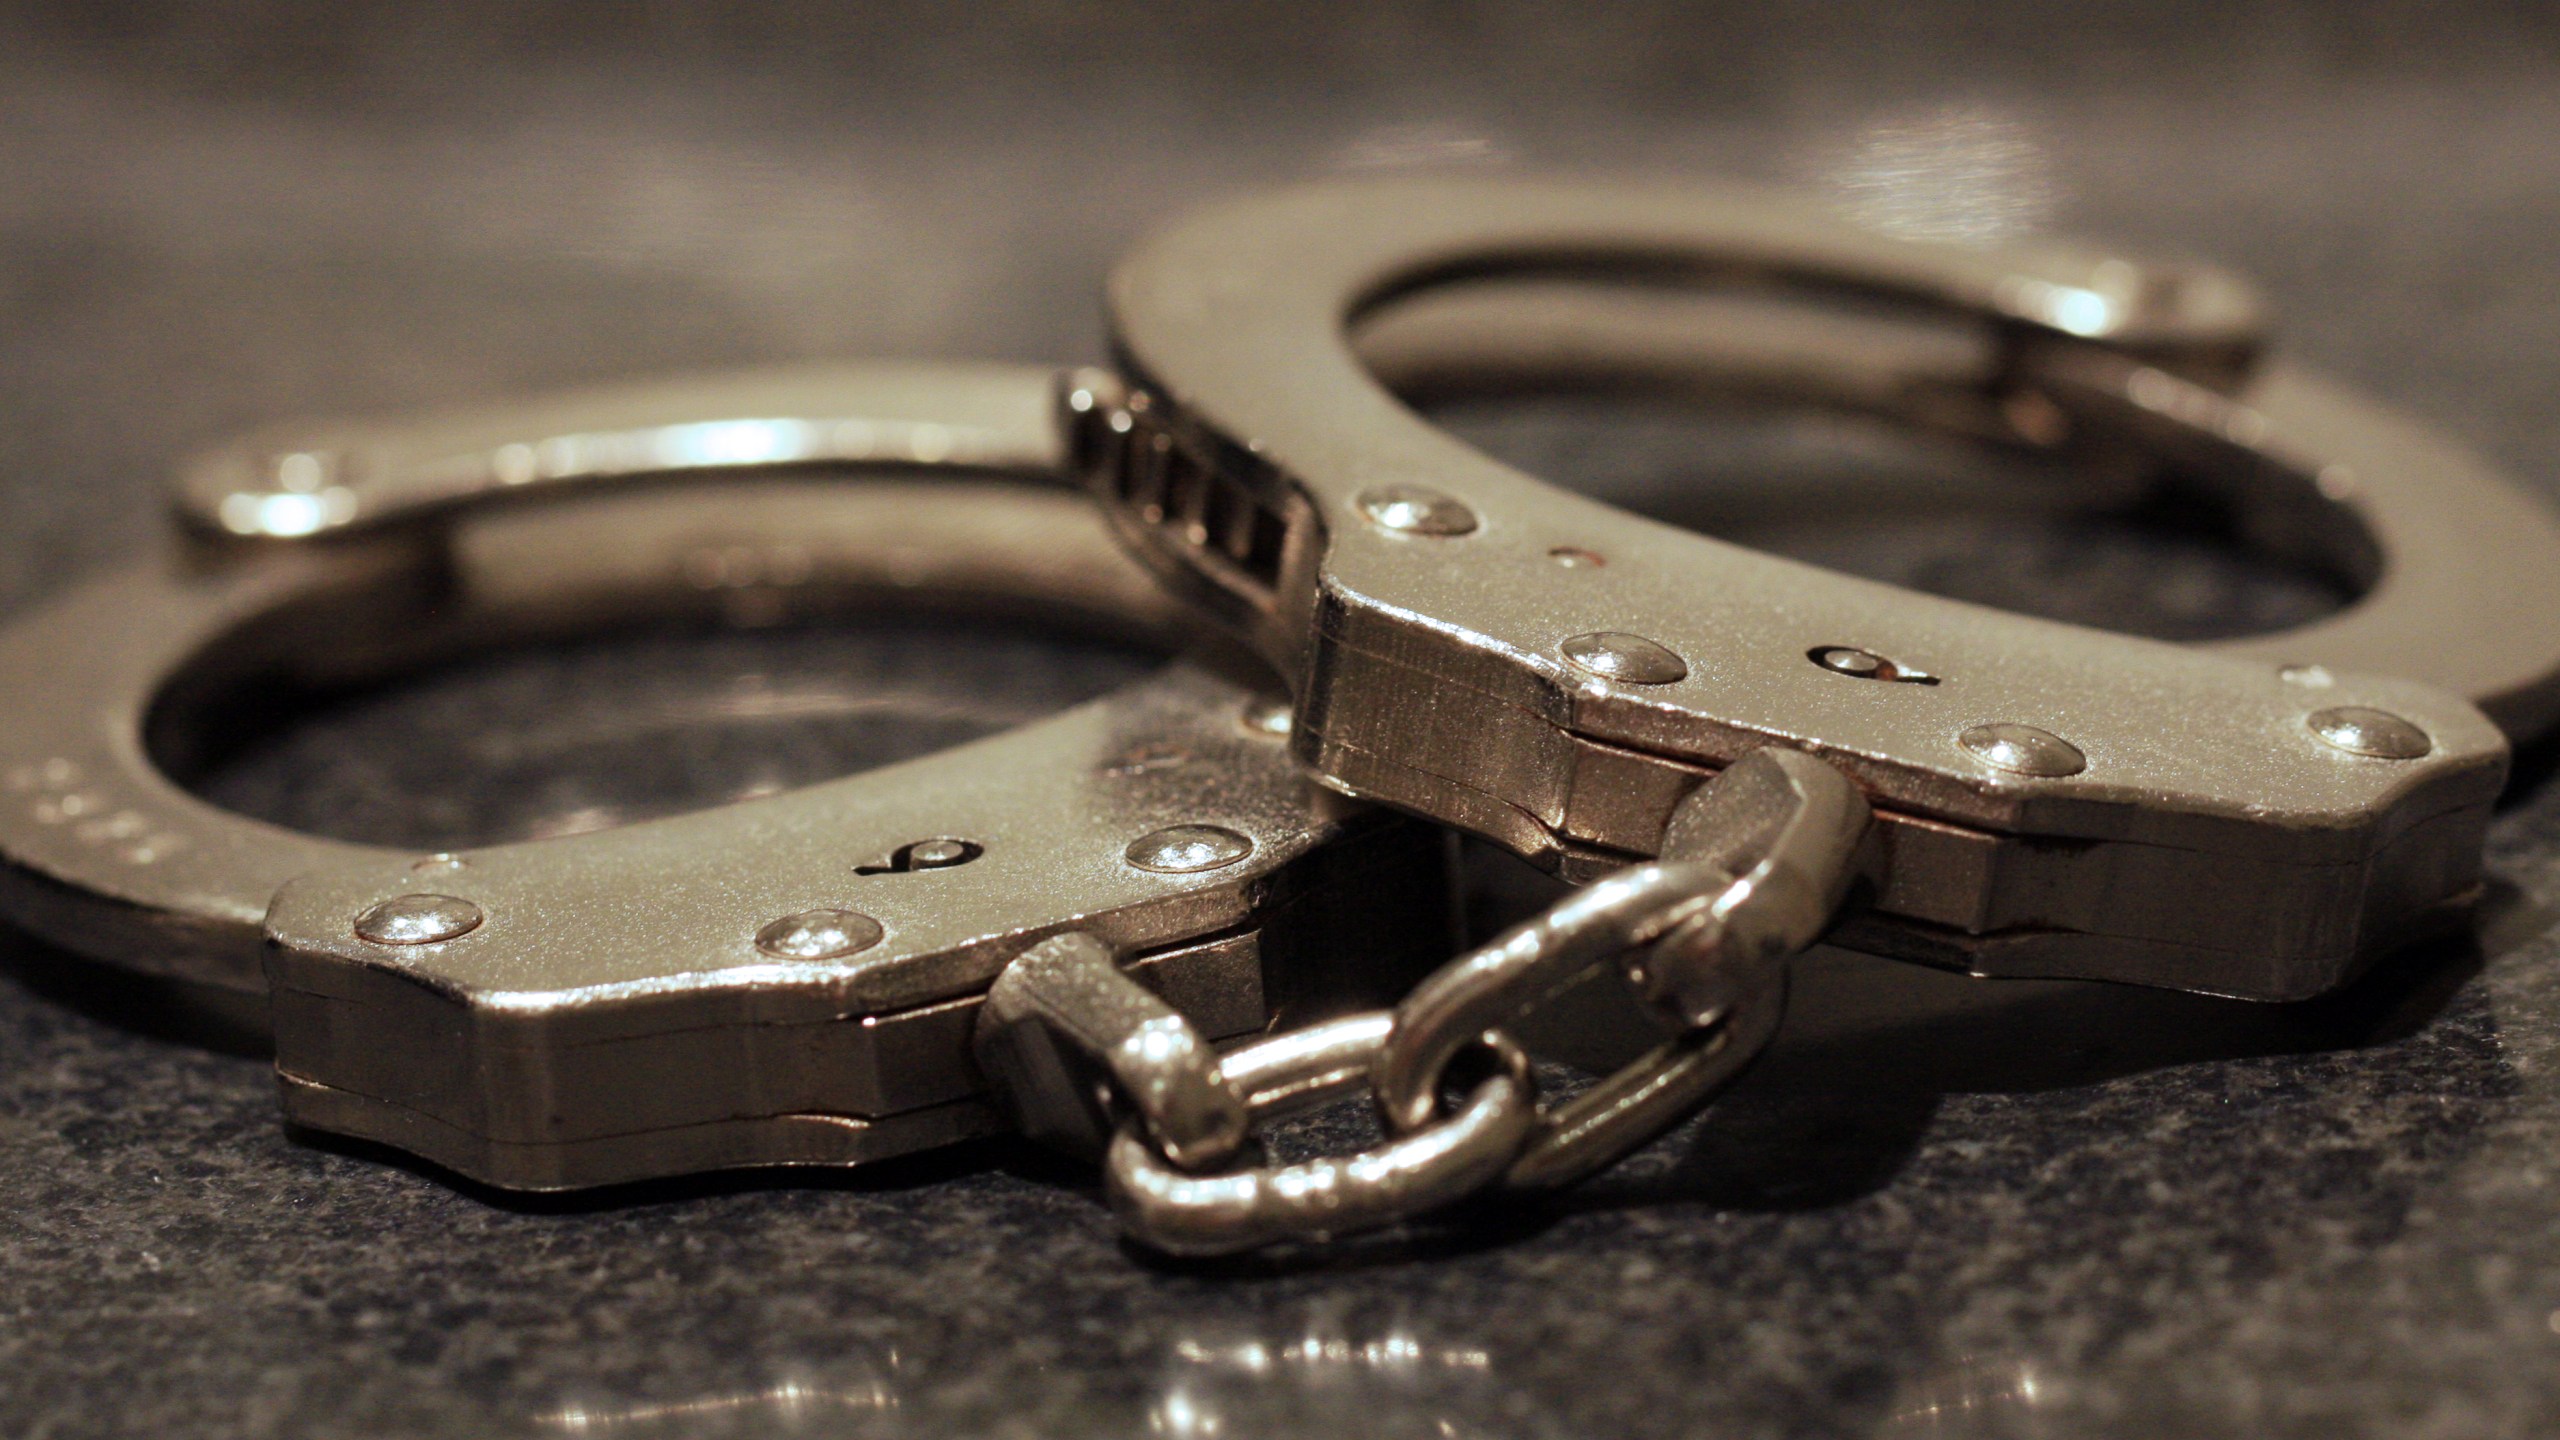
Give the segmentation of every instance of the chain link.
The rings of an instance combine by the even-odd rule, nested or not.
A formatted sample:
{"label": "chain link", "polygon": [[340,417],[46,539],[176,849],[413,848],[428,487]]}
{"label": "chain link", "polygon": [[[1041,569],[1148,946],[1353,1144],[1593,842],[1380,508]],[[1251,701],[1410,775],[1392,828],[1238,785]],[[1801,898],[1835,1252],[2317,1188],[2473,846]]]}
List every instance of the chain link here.
{"label": "chain link", "polygon": [[[1736,762],[1682,803],[1666,829],[1662,859],[1614,873],[1440,969],[1392,1012],[1368,1012],[1260,1040],[1218,1057],[1186,1021],[1119,969],[1102,943],[1077,934],[1036,946],[999,979],[978,1027],[980,1060],[1031,1133],[1085,1148],[1107,1132],[1106,1177],[1115,1210],[1135,1239],[1174,1254],[1214,1254],[1332,1237],[1396,1223],[1490,1188],[1538,1189],[1570,1184],[1613,1163],[1705,1104],[1757,1055],[1783,1018],[1787,961],[1826,929],[1853,881],[1871,816],[1857,788],[1830,765],[1798,753],[1764,748]],[[1542,1103],[1512,1027],[1614,965],[1677,1031],[1626,1066],[1561,1104]],[[1287,1164],[1236,1164],[1257,1125],[1366,1088],[1376,1102],[1389,1138],[1360,1154]],[[1444,1098],[1461,1056],[1490,1060],[1453,1103]]]}

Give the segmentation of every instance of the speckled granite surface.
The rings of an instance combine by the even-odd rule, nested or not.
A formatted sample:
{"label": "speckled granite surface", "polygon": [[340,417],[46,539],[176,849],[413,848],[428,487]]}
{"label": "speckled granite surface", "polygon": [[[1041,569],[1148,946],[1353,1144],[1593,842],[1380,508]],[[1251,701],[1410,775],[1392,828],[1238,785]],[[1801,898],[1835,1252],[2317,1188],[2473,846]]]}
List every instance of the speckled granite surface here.
{"label": "speckled granite surface", "polygon": [[[1078,1173],[994,1143],[835,1179],[704,1181],[570,1201],[523,1202],[280,1133],[262,1061],[183,1041],[32,941],[0,936],[0,1424],[7,1436],[204,1435],[2542,1435],[2560,1421],[2560,785],[2536,755],[2496,832],[2498,894],[2478,945],[2408,955],[2341,997],[2284,1010],[2064,987],[1986,987],[1825,955],[1777,1052],[1712,1116],[1548,1209],[1470,1217],[1312,1266],[1172,1270],[1126,1251]],[[852,19],[822,6],[310,8],[248,1],[171,16],[141,5],[0,8],[0,595],[14,607],[153,538],[151,490],[182,448],[244,424],[307,412],[394,409],[674,368],[865,352],[1089,358],[1100,268],[1144,221],[1209,192],[1347,167],[1572,166],[1783,177],[1905,228],[1995,235],[2056,226],[2210,255],[2260,274],[2286,308],[2288,349],[2431,417],[2549,490],[2560,469],[2560,30],[2547,9],[2384,5],[1781,7],[1292,7],[1207,17],[1042,3]],[[472,668],[319,720],[223,779],[237,803],[342,827],[420,820],[377,793],[413,746],[706,672],[894,669],[901,640],[792,637],[596,647]],[[1821,537],[1827,559],[2064,613],[2132,615],[2168,634],[2281,618],[2320,597],[2180,542],[2057,522],[1935,514]],[[913,740],[824,727],[758,744],[810,774]],[[1126,658],[1061,653],[1005,703],[1050,704]],[[729,783],[717,748],[652,782],[615,760],[585,772],[666,795]],[[1496,441],[1571,462],[1572,431],[1537,415],[1478,418]],[[467,783],[438,799],[437,824],[537,824]]]}

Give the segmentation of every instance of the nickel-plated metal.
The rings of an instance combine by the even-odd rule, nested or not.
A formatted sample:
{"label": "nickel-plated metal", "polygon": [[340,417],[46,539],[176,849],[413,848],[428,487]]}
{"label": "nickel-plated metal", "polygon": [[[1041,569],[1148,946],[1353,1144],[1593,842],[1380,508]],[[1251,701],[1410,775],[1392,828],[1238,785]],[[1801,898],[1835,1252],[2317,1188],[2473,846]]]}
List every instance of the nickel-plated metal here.
{"label": "nickel-plated metal", "polygon": [[421,893],[398,896],[368,908],[353,920],[356,937],[376,945],[397,946],[439,943],[459,938],[479,926],[486,917],[472,902],[451,896]]}
{"label": "nickel-plated metal", "polygon": [[1177,1010],[1124,972],[1110,946],[1090,934],[1070,933],[1044,941],[1011,962],[990,988],[973,1039],[974,1052],[1026,1136],[1098,1158],[1125,1108],[1157,1150],[1185,1170],[1221,1163],[1235,1154],[1248,1125],[1247,1103],[1226,1081],[1211,1043]]}
{"label": "nickel-plated metal", "polygon": [[535,409],[513,404],[420,417],[400,424],[295,422],[248,435],[189,459],[179,473],[175,498],[181,517],[215,534],[286,539],[407,522],[491,498],[615,480],[820,466],[925,467],[1043,477],[1056,473],[1060,446],[1045,397],[1026,384],[1028,366],[903,363],[804,366],[622,384],[552,396]]}
{"label": "nickel-plated metal", "polygon": [[[1432,974],[1392,1013],[1370,1012],[1278,1034],[1215,1059],[1198,1033],[1120,972],[1107,945],[1066,935],[1027,952],[996,981],[978,1031],[981,1060],[1023,1113],[1023,1129],[1071,1149],[1087,1149],[1114,1116],[1122,1117],[1105,1159],[1115,1206],[1136,1239],[1174,1253],[1206,1255],[1393,1225],[1495,1185],[1529,1188],[1566,1185],[1608,1165],[1698,1108],[1742,1070],[1774,1033],[1783,1013],[1787,960],[1818,938],[1848,894],[1870,813],[1854,785],[1809,756],[1765,748],[1736,763],[1681,805],[1665,847],[1673,859],[1615,874]],[[1615,965],[1669,1018],[1677,1032],[1561,1106],[1541,1106],[1511,1026]],[[1396,1140],[1360,1155],[1284,1165],[1230,1164],[1250,1125],[1366,1086]],[[1453,1113],[1441,1108],[1452,1060],[1485,1048],[1498,1063]]]}
{"label": "nickel-plated metal", "polygon": [[2427,755],[2433,743],[2422,729],[2397,715],[2368,707],[2346,706],[2321,710],[2307,717],[2306,725],[2325,742],[2344,752],[2365,757],[2392,760],[2413,760]]}
{"label": "nickel-plated metal", "polygon": [[1678,1028],[1675,1034],[1564,1104],[1545,1110],[1507,1175],[1514,1186],[1562,1185],[1604,1168],[1697,1108],[1742,1070],[1775,1030],[1784,1007],[1786,959],[1814,942],[1830,926],[1854,878],[1870,811],[1856,787],[1834,769],[1804,754],[1763,748],[1737,762],[1682,803],[1665,842],[1665,859],[1603,878],[1431,975],[1397,1008],[1395,1030],[1370,1077],[1383,1115],[1400,1132],[1429,1123],[1447,1061],[1487,1032],[1511,1028],[1565,992],[1613,968],[1622,969]]}
{"label": "nickel-plated metal", "polygon": [[[1124,1127],[1112,1142],[1105,1163],[1110,1199],[1126,1230],[1143,1243],[1175,1255],[1216,1255],[1292,1241],[1320,1241],[1401,1222],[1479,1192],[1500,1179],[1536,1120],[1535,1097],[1525,1054],[1504,1037],[1487,1036],[1495,1064],[1451,1114],[1360,1154],[1202,1174],[1171,1164],[1132,1128]],[[1347,1084],[1360,1068],[1356,1053],[1382,1043],[1386,1033],[1374,1016],[1358,1015],[1243,1048],[1229,1062],[1255,1078],[1257,1119],[1271,1109],[1307,1103],[1313,1083]]]}
{"label": "nickel-plated metal", "polygon": [[868,949],[885,939],[885,931],[876,919],[856,911],[832,907],[801,912],[770,922],[756,932],[755,947],[768,956],[784,960],[814,961],[842,959]]}
{"label": "nickel-plated metal", "polygon": [[1363,492],[1357,502],[1361,511],[1379,528],[1398,533],[1431,537],[1455,537],[1473,532],[1479,523],[1472,510],[1448,496],[1424,486],[1392,485]]}
{"label": "nickel-plated metal", "polygon": [[2065,739],[2039,727],[2008,722],[1994,722],[1970,726],[1957,734],[1956,743],[1975,758],[1994,769],[2017,775],[2044,778],[2061,778],[2081,773],[2088,766],[2085,753]]}
{"label": "nickel-plated metal", "polygon": [[[1061,455],[1046,371],[1001,367],[965,375],[951,414],[930,411],[948,366],[831,370],[810,386],[662,390],[483,420],[460,450],[391,430],[327,427],[328,444],[274,436],[252,447],[295,455],[507,454],[501,435],[596,434],[607,411],[632,456],[662,454],[645,421],[661,413],[697,440],[729,417],[886,417],[875,433],[960,435],[822,468],[787,450],[763,457],[791,474],[748,475],[751,447],[718,448],[717,486],[636,486],[637,464],[537,465],[547,503],[495,505],[471,468],[298,462],[277,473],[347,485],[353,509],[326,538],[210,541],[97,580],[0,631],[0,909],[54,939],[119,966],[265,1000],[285,1115],[297,1124],[384,1141],[495,1185],[548,1190],[745,1164],[851,1164],[1002,1128],[968,1042],[988,987],[1013,957],[1056,934],[1092,934],[1209,1037],[1261,1031],[1296,1002],[1386,1000],[1449,945],[1443,847],[1435,838],[1309,785],[1276,738],[1237,723],[1270,681],[1229,658],[1183,660],[1124,690],[1001,736],[802,790],[606,831],[428,856],[299,834],[221,811],[179,784],[213,696],[260,676],[330,683],[384,674],[457,649],[657,614],[777,619],[890,604],[1078,615],[1126,634],[1178,637],[1182,612],[1124,556],[1074,491],[980,468],[1054,469]],[[1149,872],[1123,859],[1129,839],[1191,824],[1243,839],[1246,852],[1211,870]],[[1341,995],[1300,995],[1353,934],[1374,972]]]}
{"label": "nickel-plated metal", "polygon": [[[1840,932],[1843,942],[1987,974],[2104,977],[2277,1000],[2316,993],[2459,912],[2478,888],[2481,838],[2507,763],[2504,736],[2464,696],[2520,731],[2543,723],[2560,697],[2560,528],[2512,488],[2431,435],[2256,358],[2265,323],[2246,287],[2217,270],[2186,268],[2173,286],[2115,282],[2160,272],[2089,251],[1986,252],[1885,239],[1752,192],[1446,178],[1311,186],[1214,208],[1154,237],[1123,262],[1110,288],[1121,375],[1080,374],[1067,392],[1081,468],[1135,546],[1292,678],[1296,753],[1337,786],[1466,827],[1578,879],[1657,853],[1673,807],[1717,769],[1766,744],[1815,753],[1853,778],[1876,805],[1875,905]],[[1683,377],[1737,350],[1722,313],[1691,314],[1686,299],[1734,276],[1891,300],[1980,331],[1949,346],[1850,341],[1847,389],[1904,412],[1944,402],[1950,425],[2035,443],[2195,461],[2261,535],[2346,556],[2371,586],[2364,600],[2319,625],[2206,653],[1913,595],[1675,531],[1538,483],[1438,431],[1399,402],[1362,355],[1410,384]],[[2389,710],[2429,733],[2428,755],[2389,766],[2346,766],[2303,717],[2340,704]],[[1681,658],[1686,676],[1657,686],[1601,679],[1559,646],[1601,632],[1639,636]],[[1466,508],[1474,528],[1428,541],[1380,529],[1360,500],[1386,486],[1421,486]],[[2001,768],[1959,740],[1978,725],[2029,726],[2061,739],[2085,761],[2068,775]],[[1935,684],[1853,684],[1806,656],[1848,639]],[[1378,348],[1369,341],[1444,285],[1468,302]],[[2536,597],[2526,635],[2498,648],[2441,644],[2517,614],[2518,596]],[[2333,682],[2312,705],[2283,667],[2322,665]],[[1475,303],[1514,279],[1531,291],[1525,308]],[[1748,362],[1778,347],[1765,324],[1738,345]]]}
{"label": "nickel-plated metal", "polygon": [[1250,837],[1219,825],[1185,824],[1154,831],[1131,842],[1124,852],[1127,862],[1138,869],[1167,874],[1193,874],[1218,869],[1239,862],[1251,854],[1254,845]]}
{"label": "nickel-plated metal", "polygon": [[1689,667],[1675,652],[1642,636],[1606,631],[1571,636],[1558,644],[1559,653],[1576,667],[1600,679],[1645,686],[1668,685],[1686,678]]}

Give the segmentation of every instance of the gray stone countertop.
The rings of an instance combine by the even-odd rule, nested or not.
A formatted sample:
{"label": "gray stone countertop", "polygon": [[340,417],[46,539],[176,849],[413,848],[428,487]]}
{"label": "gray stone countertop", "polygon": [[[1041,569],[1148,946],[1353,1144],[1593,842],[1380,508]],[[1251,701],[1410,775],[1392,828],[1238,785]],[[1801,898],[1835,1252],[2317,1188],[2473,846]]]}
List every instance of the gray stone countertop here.
{"label": "gray stone countertop", "polygon": [[[2560,1427],[2560,792],[2548,747],[2529,755],[2493,835],[2495,890],[2476,941],[2406,953],[2339,996],[2284,1009],[2066,985],[1987,986],[1825,951],[1777,1048],[1725,1102],[1613,1174],[1550,1203],[1469,1215],[1312,1261],[1171,1266],[1124,1247],[1085,1173],[1015,1143],[988,1142],[844,1175],[715,1178],[548,1201],[495,1194],[379,1152],[285,1135],[263,1058],[179,1029],[97,972],[15,934],[0,936],[0,1434],[15,1436],[1413,1435],[2528,1436]],[[155,489],[188,446],[297,414],[395,411],[621,376],[858,353],[1092,359],[1102,269],[1138,228],[1204,196],[1307,175],[1408,166],[1746,176],[1801,185],[1878,224],[1961,237],[2073,231],[2225,261],[2264,279],[2285,310],[2285,352],[2376,391],[2560,495],[2560,30],[2547,7],[2364,5],[1329,6],[1187,12],[1024,3],[895,17],[810,5],[366,8],[247,1],[212,10],[19,4],[0,14],[0,604],[13,609],[161,538]],[[607,640],[468,666],[309,719],[210,782],[242,809],[351,834],[485,833],[538,823],[471,738],[725,673],[908,674],[913,634]],[[1945,503],[1835,515],[1729,514],[1742,539],[1972,597],[2180,635],[2276,623],[2325,603],[2315,587],[2172,531],[2072,514]],[[1844,479],[1935,464],[1754,429],[1747,443],[1524,407],[1451,419],[1598,488],[1687,466]],[[708,740],[573,764],[545,804],[631,806],[717,794],[742,761]],[[968,642],[1032,704],[1092,691],[1136,662],[1107,648],[981,634]],[[823,775],[923,740],[822,726],[757,742],[772,766]],[[1533,887],[1479,856],[1479,909],[1491,916]]]}

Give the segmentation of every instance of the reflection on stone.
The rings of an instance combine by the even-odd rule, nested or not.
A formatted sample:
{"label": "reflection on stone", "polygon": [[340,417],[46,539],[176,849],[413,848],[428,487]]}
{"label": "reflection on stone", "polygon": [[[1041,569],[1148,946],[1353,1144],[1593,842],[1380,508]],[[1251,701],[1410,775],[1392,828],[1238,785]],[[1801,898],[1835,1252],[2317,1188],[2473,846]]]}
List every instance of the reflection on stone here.
{"label": "reflection on stone", "polygon": [[821,1411],[881,1412],[896,1409],[899,1397],[883,1380],[849,1388],[825,1387],[789,1380],[763,1389],[716,1394],[680,1401],[613,1407],[571,1405],[534,1417],[545,1428],[580,1434],[638,1429],[690,1433],[693,1423],[712,1416],[747,1411],[771,1412],[788,1425]]}
{"label": "reflection on stone", "polygon": [[[2055,1388],[2024,1362],[1995,1361],[1964,1357],[1948,1367],[1919,1376],[1899,1393],[1880,1433],[1890,1435],[1979,1434],[1991,1429],[2004,1434],[2017,1431],[2021,1413],[2052,1403]],[[2025,1433],[2037,1433],[2031,1425]]]}
{"label": "reflection on stone", "polygon": [[1180,1339],[1172,1346],[1163,1384],[1147,1415],[1150,1433],[1173,1437],[1209,1437],[1230,1434],[1230,1411],[1251,1415],[1252,1425],[1235,1427],[1237,1433],[1267,1424],[1275,1414],[1287,1414],[1314,1433],[1356,1433],[1383,1415],[1407,1417],[1393,1432],[1457,1437],[1471,1432],[1451,1412],[1477,1410],[1491,1394],[1494,1365],[1491,1352],[1474,1344],[1437,1342],[1416,1335],[1407,1321],[1395,1320],[1366,1335],[1338,1322],[1315,1321],[1287,1338]]}

